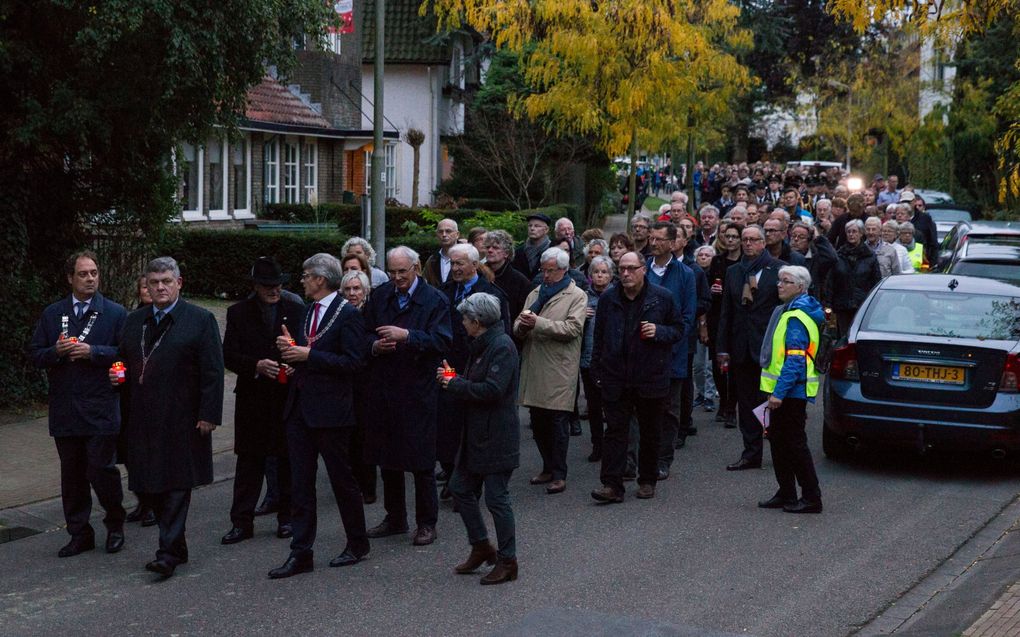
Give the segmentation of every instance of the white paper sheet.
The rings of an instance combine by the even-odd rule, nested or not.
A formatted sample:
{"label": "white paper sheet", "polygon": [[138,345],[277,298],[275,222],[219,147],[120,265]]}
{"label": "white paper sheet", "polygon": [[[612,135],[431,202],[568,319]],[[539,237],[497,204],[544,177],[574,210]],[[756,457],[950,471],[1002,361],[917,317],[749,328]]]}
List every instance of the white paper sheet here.
{"label": "white paper sheet", "polygon": [[768,429],[770,423],[769,418],[768,402],[766,401],[754,409],[753,412],[761,424],[764,430]]}

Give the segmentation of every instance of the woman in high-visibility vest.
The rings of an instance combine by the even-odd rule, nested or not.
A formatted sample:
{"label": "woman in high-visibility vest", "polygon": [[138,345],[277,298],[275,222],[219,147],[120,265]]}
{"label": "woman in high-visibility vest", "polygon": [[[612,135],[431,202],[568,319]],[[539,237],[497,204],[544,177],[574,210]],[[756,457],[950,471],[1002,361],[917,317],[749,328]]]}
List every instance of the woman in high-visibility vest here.
{"label": "woman in high-visibility vest", "polygon": [[897,231],[899,243],[906,249],[914,272],[924,272],[928,270],[928,265],[924,250],[924,246],[915,238],[915,229],[912,223],[908,221],[899,224]]}
{"label": "woman in high-visibility vest", "polygon": [[[807,293],[811,280],[809,270],[800,266],[784,266],[778,271],[778,295],[783,304],[774,310],[762,346],[760,357],[761,366],[760,389],[768,395],[768,427],[765,434],[770,443],[774,469],[779,488],[775,495],[759,504],[760,508],[780,508],[789,513],[821,513],[822,503],[818,481],[806,436],[806,402],[813,402],[818,392],[819,380],[814,361],[819,345],[819,325],[825,320],[821,304]],[[797,494],[797,483],[801,486],[801,498]]]}

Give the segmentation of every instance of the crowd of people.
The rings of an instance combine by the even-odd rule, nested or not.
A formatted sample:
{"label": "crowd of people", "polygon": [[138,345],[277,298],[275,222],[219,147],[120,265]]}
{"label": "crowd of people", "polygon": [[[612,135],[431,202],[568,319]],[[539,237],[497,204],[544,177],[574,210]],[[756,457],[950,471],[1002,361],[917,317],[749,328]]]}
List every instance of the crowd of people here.
{"label": "crowd of people", "polygon": [[[247,274],[253,293],[228,309],[223,341],[214,315],[180,296],[183,283],[176,260],[164,256],[150,261],[139,281],[138,307],[131,312],[99,293],[99,260],[88,250],[71,256],[65,266],[70,294],[44,310],[30,345],[34,363],[49,373],[50,429],[60,455],[64,511],[70,540],[58,553],[66,558],[96,547],[90,487],[105,511],[106,551],[122,550],[125,521],[159,524],[159,550],[145,568],[167,578],[189,557],[185,529],[192,488],[212,482],[211,432],[221,423],[225,369],[236,373],[235,441],[236,471],[225,546],[253,538],[257,514],[277,513],[276,536],[290,540],[289,556],[268,577],[275,579],[312,571],[316,533],[316,471],[322,457],[345,531],[346,546],[328,565],[351,566],[367,558],[371,540],[410,533],[404,480],[409,473],[414,491],[414,546],[434,543],[441,500],[450,500],[462,519],[472,549],[455,573],[472,573],[489,564],[482,585],[513,581],[518,574],[510,477],[520,463],[521,405],[542,462],[529,481],[552,496],[568,490],[568,446],[586,418],[590,428],[590,462],[601,462],[600,483],[589,495],[601,504],[624,502],[627,481],[637,480],[636,498],[652,500],[688,437],[696,435],[693,410],[717,411],[716,421],[742,433],[742,450],[727,471],[761,468],[765,439],[770,441],[778,491],[758,505],[794,513],[821,513],[821,495],[805,434],[806,406],[817,394],[820,335],[826,330],[845,333],[864,297],[882,277],[922,271],[931,256],[934,227],[919,196],[878,179],[862,193],[752,166],[705,171],[699,163],[694,184],[733,179],[696,192],[697,206],[680,191],[655,214],[637,213],[626,231],[606,236],[596,227],[577,236],[572,221],[533,214],[527,218],[527,239],[518,245],[506,231],[472,228],[463,239],[455,221],[446,218],[436,226],[439,249],[424,262],[406,245],[389,249],[381,270],[371,244],[355,236],[342,245],[338,257],[323,253],[308,257],[299,276],[305,300],[284,289],[290,278],[271,257],[258,258]],[[125,464],[139,507],[126,513],[117,463]],[[381,477],[384,516],[369,527],[364,507],[375,502]],[[491,542],[479,505],[483,493],[497,540]],[[265,480],[274,497],[257,505]]]}

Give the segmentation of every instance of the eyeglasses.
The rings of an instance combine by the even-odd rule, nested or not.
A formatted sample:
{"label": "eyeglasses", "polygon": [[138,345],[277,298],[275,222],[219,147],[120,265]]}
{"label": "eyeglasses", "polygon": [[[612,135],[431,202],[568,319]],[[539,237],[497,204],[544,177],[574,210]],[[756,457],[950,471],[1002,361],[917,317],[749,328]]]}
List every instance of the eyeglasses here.
{"label": "eyeglasses", "polygon": [[779,279],[777,283],[777,285],[796,285],[798,284],[794,281],[786,279]]}
{"label": "eyeglasses", "polygon": [[772,228],[768,228],[764,229],[765,234],[772,233],[780,233],[782,229]]}
{"label": "eyeglasses", "polygon": [[728,240],[738,240],[740,239],[740,235],[736,234],[726,234],[725,233],[724,238]]}
{"label": "eyeglasses", "polygon": [[621,273],[626,272],[635,272],[644,268],[645,266],[641,265],[637,266],[624,266],[620,265],[622,266],[618,266],[618,269]]}
{"label": "eyeglasses", "polygon": [[387,273],[391,276],[403,276],[409,273],[413,272],[413,268],[404,268],[396,270],[387,269]]}
{"label": "eyeglasses", "polygon": [[320,276],[314,274],[305,272],[301,274],[300,280],[303,281],[313,277]]}
{"label": "eyeglasses", "polygon": [[741,238],[741,243],[747,244],[754,243],[762,242],[765,240],[762,238],[743,238],[742,240]]}

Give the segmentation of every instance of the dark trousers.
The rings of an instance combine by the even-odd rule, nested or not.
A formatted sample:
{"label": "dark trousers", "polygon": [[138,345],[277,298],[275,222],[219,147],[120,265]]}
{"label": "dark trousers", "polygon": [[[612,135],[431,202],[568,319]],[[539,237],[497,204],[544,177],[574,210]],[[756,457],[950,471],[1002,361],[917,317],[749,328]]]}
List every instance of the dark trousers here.
{"label": "dark trousers", "polygon": [[291,556],[303,561],[312,559],[317,527],[316,479],[319,455],[323,459],[347,538],[346,548],[358,556],[366,555],[370,548],[366,529],[362,495],[353,475],[349,461],[351,427],[323,428],[308,427],[301,416],[299,409],[295,409],[286,426],[292,481],[291,506],[293,537],[291,544]]}
{"label": "dark trousers", "polygon": [[364,450],[365,430],[361,425],[354,427],[351,438],[350,461],[353,473],[358,483],[363,495],[375,497],[377,486],[377,474],[375,465],[369,464],[364,461]]}
{"label": "dark trousers", "polygon": [[800,484],[803,498],[810,502],[818,502],[821,498],[818,480],[805,432],[806,418],[806,403],[805,399],[785,398],[779,409],[771,410],[768,437],[770,444],[775,476],[779,486],[779,496],[792,500],[797,498],[797,484]]}
{"label": "dark trousers", "polygon": [[162,560],[175,566],[188,561],[188,550],[186,540],[186,521],[190,505],[191,489],[184,489],[159,493],[145,494],[145,501],[152,506],[158,521],[159,531],[159,547],[156,554],[157,560]]}
{"label": "dark trousers", "polygon": [[[435,527],[438,520],[438,496],[434,469],[429,469],[412,472],[415,494],[415,519],[418,527]],[[406,492],[404,471],[382,468],[381,473],[383,485],[384,506],[387,520],[392,526],[399,528],[407,528]]]}
{"label": "dark trousers", "polygon": [[761,368],[756,361],[750,360],[737,363],[730,362],[730,375],[738,406],[738,424],[743,437],[744,447],[742,458],[752,463],[761,464],[763,448],[763,432],[761,424],[753,413],[753,409],[759,406],[765,399],[765,394],[759,390]]}
{"label": "dark trousers", "polygon": [[[266,471],[268,457],[260,454],[243,454],[237,456],[232,503],[230,513],[231,522],[234,527],[248,530],[253,528],[255,511]],[[277,457],[274,462],[278,471],[277,493],[275,501],[278,505],[277,519],[279,525],[290,524],[291,472],[288,457]]]}
{"label": "dark trousers", "polygon": [[607,425],[603,445],[603,455],[600,479],[603,484],[612,488],[619,493],[624,492],[623,475],[625,468],[631,416],[636,415],[640,434],[640,441],[637,466],[638,472],[637,480],[639,484],[655,484],[657,480],[657,473],[662,421],[667,397],[648,398],[639,396],[633,389],[624,391],[619,400],[605,402]]}
{"label": "dark trousers", "polygon": [[567,475],[567,452],[569,441],[570,411],[551,410],[537,407],[530,407],[530,416],[534,440],[542,458],[543,464],[542,472],[551,474],[553,480],[565,480]]}
{"label": "dark trousers", "polygon": [[604,408],[600,389],[592,379],[590,369],[581,368],[580,374],[587,403],[591,442],[594,449],[601,449],[604,432]]}
{"label": "dark trousers", "polygon": [[[278,456],[267,456],[265,459],[265,475],[266,491],[263,503],[270,507],[277,506],[279,499],[279,479],[280,473]],[[288,486],[290,478],[289,476],[290,470],[288,461],[285,472],[287,474]]]}
{"label": "dark trousers", "polygon": [[89,522],[92,506],[91,488],[95,490],[99,502],[106,512],[103,522],[108,530],[118,531],[123,528],[126,513],[122,505],[123,495],[120,473],[114,463],[118,435],[94,435],[59,437],[54,438],[60,461],[61,477],[61,495],[67,530],[72,537],[86,539],[94,536],[94,531]]}
{"label": "dark trousers", "polygon": [[731,374],[728,372],[724,373],[718,364],[716,357],[717,353],[713,344],[710,348],[709,353],[711,359],[713,379],[719,396],[719,414],[724,416],[734,414],[736,410],[736,396],[730,384]]}
{"label": "dark trousers", "polygon": [[693,377],[693,369],[694,353],[692,350],[688,356],[686,364],[686,378],[682,380],[682,387],[679,420],[679,430],[681,434],[686,436],[686,432],[693,427],[694,378]]}
{"label": "dark trousers", "polygon": [[663,416],[661,423],[661,430],[658,460],[658,470],[668,470],[673,462],[675,454],[675,444],[678,437],[686,438],[687,423],[683,418],[683,392],[685,384],[685,379],[670,378],[669,395],[664,399]]}
{"label": "dark trousers", "polygon": [[490,474],[476,474],[467,472],[463,467],[457,467],[451,477],[450,488],[456,504],[467,531],[469,542],[473,544],[488,540],[488,535],[486,525],[481,514],[478,498],[484,487],[484,493],[486,506],[492,516],[498,543],[498,556],[502,559],[511,559],[516,557],[515,522],[508,487],[512,471]]}
{"label": "dark trousers", "polygon": [[840,337],[846,336],[855,317],[856,310],[835,310],[835,313],[837,321],[838,335]]}

